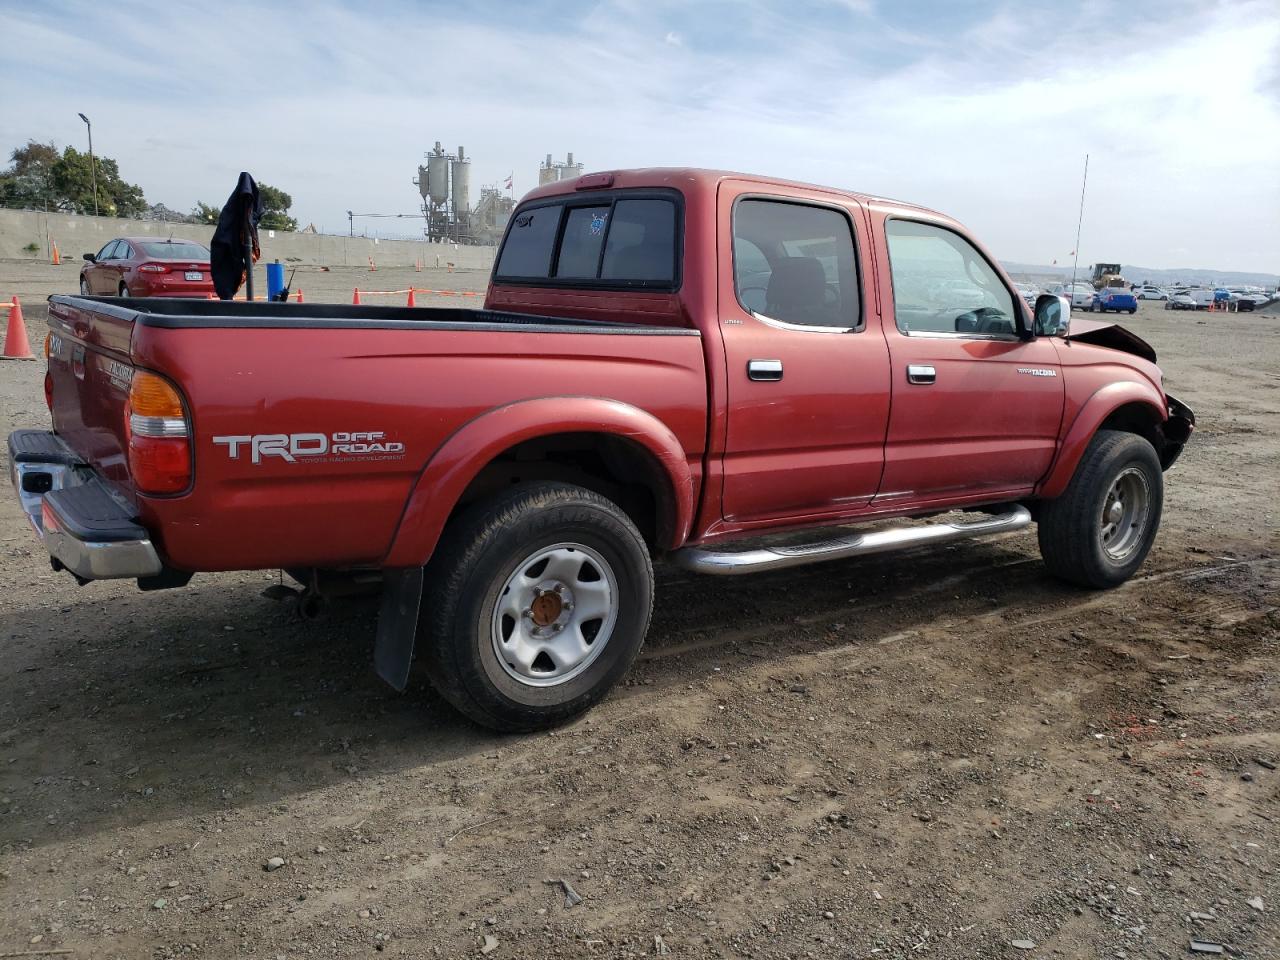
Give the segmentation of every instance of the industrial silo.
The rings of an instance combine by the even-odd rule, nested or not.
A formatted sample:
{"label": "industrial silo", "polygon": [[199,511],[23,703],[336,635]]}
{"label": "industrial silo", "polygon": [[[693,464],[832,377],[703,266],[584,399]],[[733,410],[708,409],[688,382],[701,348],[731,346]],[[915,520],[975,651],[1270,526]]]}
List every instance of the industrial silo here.
{"label": "industrial silo", "polygon": [[465,220],[470,211],[470,161],[465,156],[463,147],[459,145],[457,158],[452,161],[452,193],[453,211],[455,219],[460,222]]}
{"label": "industrial silo", "polygon": [[552,156],[549,152],[546,156],[545,163],[539,167],[538,184],[540,186],[553,182],[558,179],[558,171],[552,160]]}
{"label": "industrial silo", "polygon": [[558,165],[559,180],[565,180],[574,179],[581,175],[583,166],[580,162],[575,164],[574,159],[574,154],[568,151],[566,161],[563,165]]}
{"label": "industrial silo", "polygon": [[449,177],[450,157],[443,151],[440,141],[436,141],[434,150],[427,154],[428,194],[430,203],[434,206],[442,206],[449,198]]}

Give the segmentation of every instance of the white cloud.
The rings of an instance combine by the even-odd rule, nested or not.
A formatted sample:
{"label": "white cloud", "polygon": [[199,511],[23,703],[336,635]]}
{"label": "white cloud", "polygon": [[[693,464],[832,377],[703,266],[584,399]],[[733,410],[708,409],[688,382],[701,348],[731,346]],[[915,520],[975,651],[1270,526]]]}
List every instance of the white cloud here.
{"label": "white cloud", "polygon": [[[497,182],[515,168],[517,192],[532,187],[539,158],[572,150],[591,169],[669,164],[717,166],[812,180],[915,200],[957,215],[1003,258],[1047,262],[1073,247],[1082,155],[1092,154],[1081,257],[1158,265],[1280,270],[1280,186],[1273,172],[1280,149],[1280,14],[1266,2],[1178,8],[1159,18],[1122,20],[1108,7],[1109,31],[1094,30],[1099,11],[1090,7],[1002,8],[958,31],[894,18],[895,10],[854,2],[856,18],[830,4],[749,2],[690,6],[661,1],[607,0],[570,19],[456,19],[434,9],[319,6],[302,18],[290,7],[228,4],[214,18],[186,8],[162,7],[145,18],[41,15],[27,8],[6,11],[7,55],[0,69],[0,148],[34,138],[81,144],[80,110],[93,117],[95,145],[155,199],[177,208],[223,197],[242,168],[292,193],[300,219],[340,230],[348,207],[395,214],[417,210],[412,178],[422,154],[436,140],[468,148],[475,184]],[[271,42],[245,42],[240,22]]]}

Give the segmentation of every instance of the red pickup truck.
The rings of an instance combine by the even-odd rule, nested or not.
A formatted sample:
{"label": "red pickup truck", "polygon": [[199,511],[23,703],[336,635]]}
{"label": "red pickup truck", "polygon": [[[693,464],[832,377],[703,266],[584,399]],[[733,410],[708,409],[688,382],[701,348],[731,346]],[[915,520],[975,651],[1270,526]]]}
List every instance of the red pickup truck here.
{"label": "red pickup truck", "polygon": [[638,654],[651,616],[655,558],[706,574],[740,574],[1021,529],[1035,520],[1048,571],[1089,588],[1116,586],[1141,565],[1161,520],[1164,475],[1191,434],[1194,415],[1164,391],[1152,348],[1116,325],[1070,319],[1070,304],[1047,294],[1028,308],[996,261],[951,218],[908,203],[768,178],[700,170],[654,169],[592,174],[538,188],[513,211],[482,310],[51,297],[46,390],[54,431],[22,430],[9,437],[11,472],[23,506],[57,567],[85,580],[134,577],[144,590],[183,585],[197,572],[281,567],[307,585],[305,599],[344,577],[380,580],[383,600],[374,652],[378,674],[402,690],[416,647],[441,693],[479,723],[503,730],[537,729],[580,713],[606,693]]}

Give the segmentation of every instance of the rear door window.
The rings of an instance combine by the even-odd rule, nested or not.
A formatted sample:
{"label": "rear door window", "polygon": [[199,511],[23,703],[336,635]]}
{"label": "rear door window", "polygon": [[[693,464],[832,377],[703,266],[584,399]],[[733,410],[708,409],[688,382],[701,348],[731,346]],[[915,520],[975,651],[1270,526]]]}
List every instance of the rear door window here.
{"label": "rear door window", "polygon": [[733,226],[735,288],[740,304],[760,317],[804,327],[855,329],[860,325],[861,311],[853,240],[849,217],[832,208],[791,201],[749,198],[741,200],[735,208]]}
{"label": "rear door window", "polygon": [[497,263],[496,276],[510,278],[548,278],[562,209],[559,204],[522,210],[514,217]]}

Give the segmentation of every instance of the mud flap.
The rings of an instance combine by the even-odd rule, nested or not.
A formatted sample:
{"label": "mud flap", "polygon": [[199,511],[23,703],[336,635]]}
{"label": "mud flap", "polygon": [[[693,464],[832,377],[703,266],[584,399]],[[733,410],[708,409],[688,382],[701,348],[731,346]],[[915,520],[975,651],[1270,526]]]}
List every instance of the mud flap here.
{"label": "mud flap", "polygon": [[411,667],[423,588],[423,569],[419,567],[383,569],[383,590],[375,642],[375,669],[378,676],[396,690],[402,692],[407,685]]}

